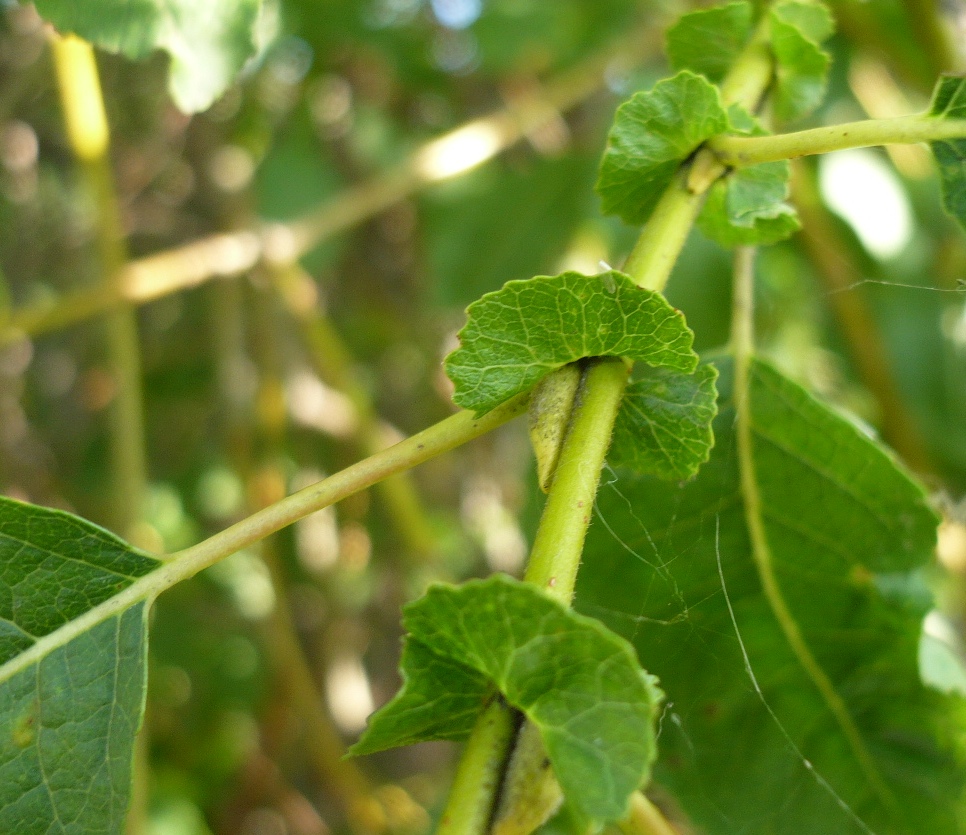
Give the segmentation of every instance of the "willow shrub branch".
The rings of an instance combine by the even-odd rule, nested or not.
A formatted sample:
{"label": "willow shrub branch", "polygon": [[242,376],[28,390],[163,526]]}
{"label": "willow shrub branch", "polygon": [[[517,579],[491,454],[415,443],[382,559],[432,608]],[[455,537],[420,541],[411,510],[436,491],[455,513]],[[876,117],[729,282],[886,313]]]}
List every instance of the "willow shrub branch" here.
{"label": "willow shrub branch", "polygon": [[[539,526],[525,578],[568,604],[571,599],[596,493],[613,426],[632,366],[621,359],[594,364],[584,375]],[[683,168],[663,194],[627,260],[623,269],[641,288],[662,292],[702,205],[705,192],[728,169],[710,152],[702,149],[687,168]],[[483,713],[464,749],[437,835],[484,835],[492,816],[499,783],[491,778],[505,767],[515,738],[506,731],[514,725],[514,711],[501,701],[494,701]],[[773,70],[767,38],[767,27],[761,25],[725,80],[725,105],[738,104],[755,112],[770,83]]]}
{"label": "willow shrub branch", "polygon": [[899,144],[928,143],[966,137],[966,120],[948,120],[925,114],[914,114],[890,119],[866,120],[784,134],[755,137],[721,135],[708,141],[707,146],[723,164],[732,167],[741,167],[852,148]]}

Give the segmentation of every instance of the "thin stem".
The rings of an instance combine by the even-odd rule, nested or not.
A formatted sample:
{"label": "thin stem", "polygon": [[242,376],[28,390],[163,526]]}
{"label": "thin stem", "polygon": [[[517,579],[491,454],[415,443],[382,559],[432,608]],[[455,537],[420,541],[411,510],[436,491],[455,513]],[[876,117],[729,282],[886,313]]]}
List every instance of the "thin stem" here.
{"label": "thin stem", "polygon": [[[118,201],[108,156],[109,133],[93,48],[75,36],[61,37],[54,35],[51,45],[67,135],[73,152],[83,171],[86,188],[95,210],[97,245],[101,271],[107,285],[118,289],[128,257]],[[108,312],[106,319],[107,359],[116,392],[108,411],[113,476],[112,523],[119,533],[139,544],[143,535],[138,525],[143,514],[147,483],[147,459],[144,442],[144,420],[142,399],[140,349],[135,313],[126,306]]]}
{"label": "thin stem", "polygon": [[851,148],[896,144],[927,143],[946,140],[966,138],[966,120],[943,119],[925,114],[915,114],[891,119],[866,120],[771,136],[749,137],[724,135],[711,139],[707,144],[723,164],[733,167],[740,167]]}
{"label": "thin stem", "polygon": [[478,419],[469,411],[462,411],[379,453],[355,464],[260,511],[202,542],[174,554],[164,563],[117,594],[51,633],[39,639],[28,649],[0,667],[0,684],[89,629],[143,600],[152,599],[162,592],[235,552],[255,543],[306,516],[369,487],[386,477],[424,462],[488,432],[526,412],[527,395],[523,393]]}
{"label": "thin stem", "polygon": [[617,824],[623,835],[680,835],[677,829],[666,819],[658,808],[641,792],[635,792],[631,799],[631,806],[629,814]]}
{"label": "thin stem", "polygon": [[703,203],[704,195],[690,191],[684,182],[684,172],[680,172],[675,182],[664,192],[621,270],[643,288],[658,291],[664,287]]}
{"label": "thin stem", "polygon": [[732,332],[732,347],[734,358],[734,393],[738,465],[745,520],[751,545],[752,554],[764,595],[784,637],[799,663],[820,694],[844,736],[869,784],[886,806],[894,807],[895,800],[882,778],[842,698],[809,647],[783,595],[775,569],[774,559],[763,516],[764,507],[755,467],[753,418],[750,391],[751,366],[754,350],[754,248],[744,247],[736,250],[735,255]]}

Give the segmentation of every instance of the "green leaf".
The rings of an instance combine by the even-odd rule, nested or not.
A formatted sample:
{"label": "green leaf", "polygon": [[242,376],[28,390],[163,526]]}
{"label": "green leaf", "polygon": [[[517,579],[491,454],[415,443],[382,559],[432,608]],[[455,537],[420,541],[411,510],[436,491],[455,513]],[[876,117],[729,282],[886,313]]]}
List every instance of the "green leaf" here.
{"label": "green leaf", "polygon": [[[792,120],[804,116],[820,103],[824,95],[829,57],[819,46],[834,30],[832,16],[824,3],[807,0],[781,0],[770,8],[769,16],[771,45],[776,64],[776,85],[774,93],[774,113],[779,120]],[[720,83],[751,38],[754,30],[753,10],[749,2],[737,2],[685,14],[667,33],[668,58],[675,69],[687,69],[702,74],[715,83]]]}
{"label": "green leaf", "polygon": [[[794,210],[786,201],[790,191],[790,164],[783,160],[735,169],[719,179],[711,188],[698,220],[698,226],[705,235],[725,247],[771,244],[788,237],[801,227]],[[761,136],[766,133],[752,116],[740,107],[734,106],[728,109],[732,127],[736,133]]]}
{"label": "green leaf", "polygon": [[[748,189],[750,172],[765,166],[755,166],[735,171],[712,186],[698,220],[699,229],[708,237],[725,247],[767,245],[786,239],[800,229],[800,223],[793,208],[783,201],[771,203],[762,193],[756,194]],[[734,193],[731,188],[733,178],[743,181]],[[744,196],[752,197],[748,202],[741,202]]]}
{"label": "green leaf", "polygon": [[[930,143],[939,168],[944,206],[947,212],[955,218],[966,228],[966,139],[955,139]],[[942,119],[959,120],[966,119],[966,78],[946,75],[940,78],[935,88],[929,112],[931,116]]]}
{"label": "green leaf", "polygon": [[[569,800],[583,813],[596,820],[615,820],[625,814],[629,795],[646,781],[655,752],[654,719],[661,695],[653,679],[640,669],[631,646],[593,619],[576,614],[535,587],[499,574],[458,587],[434,585],[423,598],[405,607],[403,621],[409,635],[402,663],[405,683],[401,692],[370,719],[370,725],[351,753],[360,754],[421,740],[466,737],[489,692],[485,681],[491,682],[511,705],[521,710],[539,730],[557,778]],[[454,677],[451,672],[460,666],[464,672]],[[455,704],[456,714],[445,715]]]}
{"label": "green leaf", "polygon": [[655,776],[683,806],[696,828],[711,835],[739,832],[793,832],[797,835],[869,832],[956,833],[965,773],[957,704],[921,683],[917,658],[922,619],[931,604],[920,571],[932,562],[937,520],[923,492],[879,445],[765,363],[753,363],[749,391],[753,436],[754,475],[761,492],[760,516],[772,553],[777,588],[812,655],[831,682],[858,733],[858,742],[893,801],[884,801],[871,786],[868,775],[827,702],[799,660],[768,601],[750,545],[736,455],[729,361],[720,363],[721,411],[715,424],[716,446],[695,479],[675,490],[652,478],[627,476],[601,490],[597,507],[605,524],[591,527],[578,584],[577,606],[632,637],[640,655],[660,678],[669,703]]}
{"label": "green leaf", "polygon": [[659,82],[650,91],[638,93],[618,108],[609,136],[596,187],[605,214],[616,214],[630,224],[642,224],[648,219],[663,190],[671,181],[680,165],[707,139],[729,129],[728,115],[722,105],[717,88],[701,76],[683,70],[673,77]]}
{"label": "green leaf", "polygon": [[628,386],[617,417],[608,459],[614,466],[627,467],[643,474],[652,474],[667,480],[682,480],[692,477],[707,460],[714,442],[711,424],[717,410],[715,381],[718,375],[714,365],[703,364],[691,375],[664,369],[652,369]]}
{"label": "green leaf", "polygon": [[140,0],[136,3],[129,0],[36,0],[37,11],[60,31],[73,33],[105,50],[122,54],[134,60],[142,59],[158,48],[167,52],[171,58],[169,88],[177,105],[187,113],[205,110],[232,82],[244,64],[256,51],[256,27],[262,0]]}
{"label": "green leaf", "polygon": [[[146,678],[146,604],[141,602],[86,625],[83,616],[159,566],[161,562],[135,550],[105,530],[63,512],[0,498],[0,807],[0,832],[111,834],[122,831],[130,790],[134,740],[143,713]],[[67,630],[70,640],[52,640],[55,633],[62,638]]]}
{"label": "green leaf", "polygon": [[638,288],[625,274],[612,271],[591,278],[571,271],[554,277],[541,276],[529,280],[508,282],[501,290],[486,295],[468,308],[468,322],[459,335],[462,346],[447,357],[445,364],[446,372],[455,385],[454,402],[482,415],[516,394],[527,390],[550,372],[570,362],[593,356],[620,356],[686,372],[694,370],[698,358],[692,349],[693,336],[680,313],[672,308],[660,294]]}
{"label": "green leaf", "polygon": [[714,83],[720,83],[744,48],[751,36],[753,28],[753,7],[747,0],[691,12],[682,16],[667,32],[667,54],[672,67],[676,70],[689,70],[703,75]]}
{"label": "green leaf", "polygon": [[770,14],[771,47],[776,61],[776,75],[777,83],[773,99],[775,116],[784,122],[800,118],[813,110],[824,98],[830,56],[818,45],[833,32],[834,25],[829,11],[823,3],[800,0],[782,0],[771,7]]}
{"label": "green leaf", "polygon": [[720,179],[712,186],[698,219],[698,226],[705,235],[725,247],[773,244],[788,237],[801,227],[794,209],[786,201],[789,191],[790,168],[787,161],[778,161],[737,169]]}

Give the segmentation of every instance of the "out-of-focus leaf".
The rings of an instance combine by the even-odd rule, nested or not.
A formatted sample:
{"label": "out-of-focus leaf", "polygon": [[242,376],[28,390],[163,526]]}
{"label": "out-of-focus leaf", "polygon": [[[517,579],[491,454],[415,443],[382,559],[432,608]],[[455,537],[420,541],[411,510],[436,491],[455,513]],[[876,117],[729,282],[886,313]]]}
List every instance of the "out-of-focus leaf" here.
{"label": "out-of-focus leaf", "polygon": [[702,76],[683,70],[673,77],[659,82],[649,91],[638,93],[618,108],[609,136],[596,187],[605,213],[619,215],[626,223],[641,224],[647,220],[663,190],[670,182],[681,163],[707,139],[729,129],[728,115],[722,105],[717,88]]}
{"label": "out-of-focus leaf", "polygon": [[73,33],[108,51],[120,53],[134,60],[143,59],[156,49],[164,50],[171,58],[169,88],[175,101],[182,110],[189,112],[204,110],[230,85],[244,64],[256,51],[256,27],[262,0],[207,0],[201,3],[190,0],[143,0],[133,3],[128,0],[38,0],[35,4],[39,12],[60,31]]}
{"label": "out-of-focus leaf", "polygon": [[715,83],[720,83],[750,38],[753,26],[753,6],[746,0],[691,12],[682,16],[667,32],[667,54],[674,70],[690,70],[703,75]]}
{"label": "out-of-focus leaf", "polygon": [[146,603],[140,602],[87,626],[77,620],[159,566],[160,562],[134,549],[105,530],[66,513],[0,498],[0,781],[0,831],[30,835],[53,832],[113,835],[122,830],[130,791],[134,742],[143,712],[146,681]]}
{"label": "out-of-focus leaf", "polygon": [[[747,204],[737,210],[729,187],[731,179],[734,175],[745,180],[744,186],[748,184],[745,174],[751,172],[752,168],[740,170],[716,183],[710,191],[698,220],[699,227],[705,235],[725,247],[761,245],[771,244],[786,239],[801,227],[793,208],[784,202],[773,203],[762,201],[757,207]],[[738,222],[739,218],[745,222]]]}
{"label": "out-of-focus leaf", "polygon": [[627,467],[641,474],[651,474],[669,480],[682,480],[693,476],[707,459],[714,441],[711,424],[717,410],[715,381],[718,373],[713,365],[706,364],[698,367],[692,375],[665,369],[649,369],[645,375],[628,386],[616,420],[608,460],[615,466]]}
{"label": "out-of-focus leaf", "polygon": [[734,170],[722,178],[712,186],[698,219],[698,225],[703,233],[725,247],[772,244],[788,237],[800,228],[796,213],[786,201],[789,189],[789,167],[787,161],[777,161]]}
{"label": "out-of-focus leaf", "polygon": [[[707,833],[760,832],[830,833],[888,832],[893,833],[957,833],[964,772],[954,703],[922,684],[916,660],[922,618],[929,605],[918,570],[931,561],[937,520],[922,491],[875,442],[764,363],[753,364],[750,385],[754,470],[760,489],[760,515],[771,550],[778,591],[811,654],[830,681],[858,735],[857,745],[849,741],[827,702],[789,644],[764,592],[749,541],[736,456],[729,362],[720,363],[722,410],[715,424],[716,446],[695,480],[674,491],[656,479],[628,477],[602,489],[597,506],[606,525],[592,526],[578,583],[578,606],[632,637],[640,655],[659,676],[672,706],[664,723],[656,778],[672,792],[695,824]],[[893,799],[887,802],[873,788],[856,746]]]}
{"label": "out-of-focus leaf", "polygon": [[802,117],[813,110],[824,98],[830,56],[818,45],[833,32],[832,18],[824,3],[805,0],[782,0],[770,8],[770,36],[772,49],[775,56],[777,83],[773,99],[775,116],[780,120],[789,121]]}
{"label": "out-of-focus leaf", "polygon": [[693,336],[680,313],[671,308],[662,295],[637,287],[628,276],[612,271],[594,277],[572,272],[507,283],[501,290],[487,295],[467,308],[468,322],[460,333],[461,347],[446,357],[446,372],[455,385],[454,402],[482,415],[516,394],[525,391],[554,369],[588,356],[620,356],[686,372],[692,371],[698,363],[692,348]]}
{"label": "out-of-focus leaf", "polygon": [[[775,115],[780,121],[803,117],[820,103],[824,95],[829,57],[819,46],[834,30],[833,20],[826,4],[812,0],[781,0],[769,9],[770,42],[776,65],[776,82],[773,99]],[[694,70],[716,83],[720,83],[751,37],[754,29],[752,5],[746,2],[737,2],[685,14],[668,32],[668,53],[672,66],[680,70]]]}
{"label": "out-of-focus leaf", "polygon": [[463,307],[511,279],[521,279],[554,271],[580,223],[594,207],[594,198],[591,192],[596,172],[597,155],[568,154],[562,157],[536,160],[522,170],[507,170],[496,164],[462,179],[439,186],[424,198],[426,242],[433,281],[433,295],[442,304]]}
{"label": "out-of-focus leaf", "polygon": [[615,820],[625,815],[629,795],[646,781],[655,752],[654,721],[661,694],[652,677],[642,671],[629,644],[592,619],[576,614],[535,587],[499,574],[485,580],[469,582],[460,587],[436,586],[404,610],[403,622],[409,634],[403,660],[404,690],[371,718],[368,729],[351,752],[361,754],[422,740],[467,737],[492,685],[538,728],[560,785],[579,811],[596,820]]}
{"label": "out-of-focus leaf", "polygon": [[[966,228],[966,139],[954,139],[931,143],[931,148],[938,164],[941,180],[944,208]],[[959,76],[943,76],[935,87],[929,112],[931,116],[942,119],[959,120],[966,119],[966,78]]]}

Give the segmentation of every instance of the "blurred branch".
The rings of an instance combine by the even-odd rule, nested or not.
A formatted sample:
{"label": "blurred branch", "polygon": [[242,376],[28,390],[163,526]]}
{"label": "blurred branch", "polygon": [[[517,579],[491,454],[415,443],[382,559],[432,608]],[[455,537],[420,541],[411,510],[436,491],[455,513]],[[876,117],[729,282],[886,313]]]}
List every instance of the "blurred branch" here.
{"label": "blurred branch", "polygon": [[861,295],[853,285],[862,272],[819,197],[813,174],[804,165],[798,164],[794,167],[796,203],[802,223],[801,240],[827,290],[825,297],[838,322],[860,380],[874,396],[880,408],[882,435],[910,467],[921,474],[931,471],[931,464],[927,449],[917,426],[901,396],[891,370],[891,363],[879,331]]}
{"label": "blurred branch", "polygon": [[914,35],[921,45],[923,54],[929,57],[936,73],[956,71],[962,69],[962,61],[949,27],[943,17],[941,0],[903,0],[906,16]]}
{"label": "blurred branch", "polygon": [[472,170],[535,132],[562,111],[573,108],[601,89],[607,73],[635,63],[656,50],[659,41],[656,28],[650,26],[548,81],[539,97],[527,95],[524,106],[511,106],[470,122],[420,147],[401,164],[343,192],[295,221],[263,225],[248,230],[209,236],[129,263],[117,282],[87,288],[54,301],[31,305],[13,312],[0,331],[0,345],[12,341],[23,334],[40,335],[78,322],[121,303],[140,304],[214,279],[244,272],[263,260],[272,263],[291,263],[316,247],[319,243],[364,221],[424,187]]}
{"label": "blurred branch", "polygon": [[[286,310],[296,322],[313,366],[321,379],[348,397],[352,406],[356,423],[355,434],[363,456],[369,456],[385,448],[390,429],[377,415],[370,396],[354,371],[352,358],[342,339],[327,316],[318,307],[315,284],[311,276],[297,263],[275,265],[272,273],[279,296]],[[419,561],[432,560],[436,554],[436,544],[429,518],[412,481],[407,473],[401,473],[378,483],[377,489],[396,528],[404,542],[409,556]]]}
{"label": "blurred branch", "polygon": [[[127,261],[127,253],[117,197],[108,156],[109,132],[93,49],[90,45],[73,36],[54,36],[51,43],[66,131],[71,148],[83,172],[85,187],[94,210],[97,248],[104,285],[119,293]],[[148,545],[138,527],[145,505],[147,474],[141,382],[141,361],[136,316],[133,310],[125,306],[106,311],[107,362],[116,390],[108,411],[111,433],[111,462],[113,473],[112,524],[119,533],[137,544]]]}
{"label": "blurred branch", "polygon": [[[85,190],[94,210],[97,250],[105,286],[118,288],[127,260],[124,231],[108,155],[109,131],[94,52],[89,44],[73,36],[63,37],[54,35],[50,42],[67,136],[72,151],[82,170]],[[141,359],[136,313],[126,305],[107,311],[105,323],[108,368],[116,389],[108,410],[113,488],[111,523],[118,533],[137,544],[149,547],[156,545],[140,526],[145,509],[147,486],[147,463],[141,383]],[[145,723],[138,734],[135,750],[134,783],[125,832],[136,835],[146,831],[150,773],[148,750],[148,729]]]}
{"label": "blurred branch", "polygon": [[875,4],[848,0],[835,0],[832,4],[838,28],[851,44],[862,47],[867,52],[881,58],[906,83],[925,92],[930,91],[937,75],[934,66],[927,60],[923,62],[921,53],[915,54],[901,47],[901,39],[894,38],[883,22]]}

